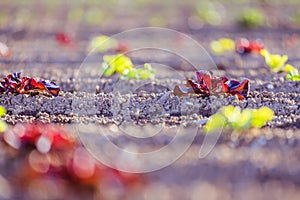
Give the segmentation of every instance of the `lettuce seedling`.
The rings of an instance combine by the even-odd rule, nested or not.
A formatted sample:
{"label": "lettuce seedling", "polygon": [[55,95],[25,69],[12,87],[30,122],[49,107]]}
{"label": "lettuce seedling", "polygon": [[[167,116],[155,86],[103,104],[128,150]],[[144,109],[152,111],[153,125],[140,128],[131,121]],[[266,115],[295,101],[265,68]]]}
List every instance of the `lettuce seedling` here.
{"label": "lettuce seedling", "polygon": [[264,24],[265,18],[264,14],[261,10],[254,8],[249,8],[245,10],[244,10],[243,14],[239,17],[238,22],[243,26],[250,29],[259,27],[260,26]]}
{"label": "lettuce seedling", "polygon": [[123,74],[127,74],[134,66],[130,58],[122,54],[119,54],[115,55],[107,55],[103,56],[104,63],[103,61],[102,66],[102,67],[104,71],[104,76],[110,76],[115,73]]}
{"label": "lettuce seedling", "polygon": [[208,122],[207,123],[204,127],[204,129],[205,133],[209,133],[219,129],[225,128],[240,131],[242,131],[252,127],[259,128],[263,127],[269,121],[273,120],[274,116],[274,111],[269,108],[264,106],[258,109],[251,109],[247,108],[243,110],[242,111],[240,107],[235,107],[231,105],[223,107],[218,111],[218,112],[210,117]]}
{"label": "lettuce seedling", "polygon": [[211,51],[216,55],[218,55],[222,54],[227,51],[234,51],[235,47],[235,44],[233,40],[229,38],[220,38],[220,39],[212,41],[210,44]]}
{"label": "lettuce seedling", "polygon": [[222,21],[222,16],[220,10],[218,10],[216,4],[215,4],[211,2],[202,2],[198,5],[197,10],[197,12],[199,17],[202,21],[211,25],[220,25]]}
{"label": "lettuce seedling", "polygon": [[235,95],[241,100],[242,100],[247,96],[250,89],[250,85],[249,80],[244,78],[241,82],[240,82],[236,80],[230,80],[226,77],[213,77],[213,76],[212,72],[202,71],[198,71],[196,72],[197,80],[188,79],[186,84],[183,86],[175,86],[174,90],[174,94],[177,96],[183,96],[192,93],[200,94],[205,96],[221,94],[226,94]]}
{"label": "lettuce seedling", "polygon": [[96,37],[94,37],[92,38],[89,43],[87,51],[90,52],[94,52],[101,53],[111,49],[114,49],[118,47],[118,41],[116,39],[109,37],[105,35],[100,35]]}
{"label": "lettuce seedling", "polygon": [[61,32],[57,32],[55,35],[56,41],[61,45],[63,46],[72,45],[73,47],[74,43],[74,42],[71,36],[66,34],[67,33]]}
{"label": "lettuce seedling", "polygon": [[264,50],[264,46],[261,40],[257,39],[258,40],[249,40],[245,38],[241,38],[237,40],[235,44],[236,46],[236,52],[240,54],[245,54],[254,52],[259,53],[263,48]]}
{"label": "lettuce seedling", "polygon": [[271,54],[266,50],[264,49],[260,51],[260,53],[265,59],[266,64],[273,70],[271,71],[277,72],[281,72],[290,70],[285,68],[291,68],[291,65],[286,64],[287,60],[288,60],[288,56],[287,55]]}
{"label": "lettuce seedling", "polygon": [[153,79],[155,71],[150,64],[146,63],[145,63],[143,68],[137,68],[139,69],[133,68],[129,69],[128,72],[121,75],[121,78],[136,79]]}
{"label": "lettuce seedling", "polygon": [[298,69],[297,69],[293,66],[289,64],[286,64],[287,59],[288,61],[288,56],[286,55],[280,56],[282,55],[275,54],[271,54],[266,50],[261,50],[260,52],[263,57],[265,57],[265,60],[268,66],[275,72],[287,72],[286,79],[289,80],[296,81],[300,81],[300,77]]}
{"label": "lettuce seedling", "polygon": [[102,63],[103,73],[104,76],[110,76],[116,73],[120,74],[121,79],[122,78],[135,79],[153,79],[154,77],[155,71],[150,64],[146,63],[145,63],[143,68],[134,68],[134,66],[132,62],[129,57],[127,57],[122,54],[117,54],[119,55],[107,55],[103,57],[104,62]]}

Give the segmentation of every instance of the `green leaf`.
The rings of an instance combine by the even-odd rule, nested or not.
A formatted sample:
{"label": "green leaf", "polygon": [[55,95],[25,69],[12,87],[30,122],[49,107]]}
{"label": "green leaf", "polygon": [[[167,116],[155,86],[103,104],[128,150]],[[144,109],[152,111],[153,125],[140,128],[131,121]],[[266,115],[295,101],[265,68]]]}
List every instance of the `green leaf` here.
{"label": "green leaf", "polygon": [[232,127],[235,129],[239,130],[243,130],[249,128],[251,126],[252,114],[251,110],[249,109],[244,109],[240,114],[237,119],[236,121],[232,122]]}
{"label": "green leaf", "polygon": [[300,77],[299,72],[298,70],[294,68],[295,69],[290,70],[286,76],[287,81],[288,80],[295,81],[300,81]]}
{"label": "green leaf", "polygon": [[116,39],[108,37],[109,36],[104,35],[100,35],[96,37],[94,37],[90,40],[89,45],[87,51],[90,52],[96,52],[101,53],[106,51],[117,47],[118,45],[118,41]]}
{"label": "green leaf", "polygon": [[264,13],[260,10],[256,8],[249,8],[245,10],[244,11],[243,13],[238,20],[240,24],[248,28],[256,28],[264,23],[265,19],[265,17]]}
{"label": "green leaf", "polygon": [[127,74],[123,74],[125,78],[134,79],[136,79],[137,75],[137,70],[136,69],[133,69],[129,70]]}
{"label": "green leaf", "polygon": [[0,106],[0,117],[1,117],[6,113],[6,109],[2,106]]}
{"label": "green leaf", "polygon": [[222,113],[226,118],[227,119],[231,116],[234,111],[235,107],[231,105],[227,106],[225,106],[220,109],[220,113]]}
{"label": "green leaf", "polygon": [[287,64],[284,66],[284,70],[285,72],[296,71],[296,68],[293,66],[289,64]]}
{"label": "green leaf", "polygon": [[133,68],[133,64],[129,58],[121,54],[117,54],[119,55],[107,55],[103,56],[104,63],[102,63],[102,66],[104,70],[104,74],[105,76],[109,76],[115,73],[126,74]]}
{"label": "green leaf", "polygon": [[7,130],[8,126],[5,121],[1,120],[0,121],[0,132],[3,132]]}
{"label": "green leaf", "polygon": [[296,75],[292,77],[292,81],[300,81],[300,75]]}
{"label": "green leaf", "polygon": [[226,106],[228,107],[224,107],[222,111],[223,115],[227,118],[228,122],[233,123],[233,122],[237,122],[240,116],[241,112],[241,109],[238,105],[237,107],[231,106]]}
{"label": "green leaf", "polygon": [[263,127],[266,123],[267,122],[273,120],[274,116],[274,111],[269,108],[264,106],[260,108],[252,111],[252,119],[251,124],[253,127],[257,127],[259,128]]}
{"label": "green leaf", "polygon": [[215,5],[214,3],[210,2],[203,2],[199,1],[202,2],[198,5],[197,10],[199,18],[204,22],[209,24],[212,25],[217,25],[221,24],[222,20],[222,17],[219,11]]}
{"label": "green leaf", "polygon": [[234,51],[235,49],[235,42],[229,38],[220,38],[220,39],[212,41],[210,44],[211,51],[216,55],[218,55],[222,54],[226,51]]}
{"label": "green leaf", "polygon": [[281,56],[277,54],[271,54],[270,56],[270,60],[268,64],[275,72],[281,71],[283,70],[282,68],[285,64],[288,59],[288,56],[286,55]]}
{"label": "green leaf", "polygon": [[271,54],[266,50],[264,49],[260,51],[260,53],[265,59],[266,64],[275,72],[279,72],[284,71],[290,68],[292,68],[294,67],[286,63],[288,59],[288,57],[287,55]]}
{"label": "green leaf", "polygon": [[[5,121],[1,120],[0,121],[0,132],[3,132],[8,129],[6,128],[8,127]],[[1,117],[6,113],[6,109],[2,106],[0,106],[0,117]]]}
{"label": "green leaf", "polygon": [[223,107],[218,112],[210,117],[208,122],[207,123],[204,128],[205,133],[208,133],[216,130],[222,127],[225,127],[240,131],[243,130],[247,129],[251,127],[255,127],[260,128],[264,126],[267,122],[273,120],[274,116],[274,112],[270,108],[266,107],[265,106],[258,109],[251,109],[247,108],[241,111],[241,108],[237,106],[235,107],[231,105]]}
{"label": "green leaf", "polygon": [[213,115],[209,118],[209,120],[205,126],[204,125],[204,129],[205,133],[210,133],[218,129],[223,128],[226,124],[226,119],[222,114],[218,113],[217,113]]}

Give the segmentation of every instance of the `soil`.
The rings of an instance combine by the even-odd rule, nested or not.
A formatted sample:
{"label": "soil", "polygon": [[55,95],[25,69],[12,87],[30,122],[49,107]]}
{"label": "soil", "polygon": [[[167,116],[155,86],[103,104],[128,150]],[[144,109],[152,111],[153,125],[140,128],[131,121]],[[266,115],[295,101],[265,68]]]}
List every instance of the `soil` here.
{"label": "soil", "polygon": [[[249,94],[245,100],[239,100],[234,96],[219,96],[201,97],[193,95],[182,98],[172,95],[173,86],[184,83],[186,77],[194,76],[194,70],[183,61],[177,60],[172,57],[147,59],[139,56],[132,59],[135,64],[150,62],[163,63],[171,67],[163,71],[159,65],[153,64],[154,68],[158,71],[156,79],[152,81],[122,80],[116,76],[99,78],[94,74],[85,79],[79,79],[80,66],[86,56],[86,49],[90,37],[99,33],[111,35],[130,28],[148,24],[135,16],[140,16],[140,12],[132,12],[127,18],[114,15],[103,26],[103,31],[99,31],[95,26],[89,26],[84,23],[70,23],[65,29],[74,34],[77,45],[75,49],[59,46],[54,39],[54,30],[61,30],[64,24],[68,24],[62,8],[56,15],[50,15],[44,19],[50,26],[42,25],[39,29],[36,22],[27,27],[16,24],[1,24],[0,29],[0,39],[6,40],[7,44],[12,47],[13,55],[11,59],[0,58],[1,77],[19,70],[25,75],[41,79],[49,79],[55,81],[62,90],[57,98],[39,95],[1,94],[0,104],[7,109],[7,114],[2,118],[10,124],[38,121],[45,123],[56,123],[73,126],[82,123],[87,124],[92,123],[105,127],[131,125],[173,128],[184,127],[185,134],[198,129],[198,133],[188,151],[173,164],[160,170],[145,174],[148,181],[146,185],[138,191],[128,195],[128,199],[267,199],[298,199],[300,183],[300,82],[287,81],[284,74],[271,73],[260,56],[253,54],[243,56],[228,52],[222,56],[211,55],[218,68],[213,68],[214,73],[240,80],[244,77],[250,78],[251,89]],[[292,25],[285,27],[285,19],[279,18],[286,12],[294,9],[292,4],[287,6],[274,16],[272,27],[265,27],[252,30],[241,29],[231,21],[221,27],[203,26],[200,30],[186,25],[192,9],[191,6],[180,7],[177,2],[174,13],[166,10],[167,17],[178,16],[175,11],[182,11],[180,20],[176,21],[169,20],[166,26],[189,34],[208,50],[210,41],[224,36],[236,39],[240,37],[260,38],[271,52],[289,55],[289,63],[298,66],[300,62],[299,52],[300,30]],[[208,118],[224,105],[234,105],[243,108],[257,108],[268,105],[275,113],[275,119],[261,129],[253,129],[241,133],[224,131],[211,153],[203,159],[198,159],[199,149],[204,139],[202,128]],[[132,143],[142,151],[157,148],[169,143],[174,136],[170,130],[149,140],[136,140],[123,134],[119,129],[117,133],[111,134],[112,142],[122,147]],[[4,160],[0,172],[3,177],[8,177],[4,168],[9,166],[9,160]],[[17,5],[5,3],[6,11],[19,8]],[[266,12],[274,12],[283,6],[268,6]],[[137,39],[144,41],[149,39],[145,36]],[[32,7],[38,10],[41,4]],[[242,7],[237,2],[234,7]],[[156,6],[155,2],[148,10]],[[231,4],[224,3],[225,7]],[[71,5],[66,5],[66,10]],[[100,69],[100,65],[94,69]]]}

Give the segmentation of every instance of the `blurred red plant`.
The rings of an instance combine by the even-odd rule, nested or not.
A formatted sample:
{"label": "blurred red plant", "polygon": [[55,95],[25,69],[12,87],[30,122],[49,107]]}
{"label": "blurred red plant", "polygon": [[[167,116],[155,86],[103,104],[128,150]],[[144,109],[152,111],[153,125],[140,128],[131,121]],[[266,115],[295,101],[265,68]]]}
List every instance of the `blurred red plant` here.
{"label": "blurred red plant", "polygon": [[261,40],[260,39],[254,40],[249,40],[245,38],[241,38],[236,41],[236,52],[240,54],[245,54],[254,52],[255,53],[259,53],[263,48],[264,50],[264,46]]}
{"label": "blurred red plant", "polygon": [[74,40],[71,36],[63,32],[58,32],[55,34],[55,38],[58,44],[62,46],[68,47],[72,50],[77,49],[78,45],[79,44],[75,41]]}
{"label": "blurred red plant", "polygon": [[29,181],[38,177],[49,177],[63,179],[77,185],[86,186],[96,189],[105,181],[114,179],[121,183],[124,188],[143,183],[142,175],[124,173],[107,167],[96,161],[85,149],[81,144],[75,135],[70,133],[67,128],[58,125],[37,123],[32,123],[30,124],[18,124],[13,127],[2,134],[2,139],[11,147],[19,152],[19,160],[23,160],[23,166],[19,166],[17,174],[24,180]]}

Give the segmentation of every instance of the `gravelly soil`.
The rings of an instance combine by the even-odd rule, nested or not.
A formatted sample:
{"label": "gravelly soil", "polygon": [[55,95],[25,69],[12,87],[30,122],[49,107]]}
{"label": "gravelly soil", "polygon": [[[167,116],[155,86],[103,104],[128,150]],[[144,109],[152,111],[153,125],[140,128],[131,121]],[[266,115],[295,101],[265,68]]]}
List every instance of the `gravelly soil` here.
{"label": "gravelly soil", "polygon": [[[240,101],[234,96],[221,96],[201,97],[194,95],[182,98],[177,97],[173,95],[171,89],[181,81],[175,79],[171,79],[147,83],[140,81],[132,81],[107,79],[104,81],[96,81],[95,85],[94,94],[81,92],[73,92],[75,88],[72,88],[71,83],[61,82],[63,92],[58,97],[54,98],[38,95],[30,96],[11,94],[1,95],[0,99],[1,105],[5,106],[8,112],[5,118],[9,123],[23,122],[27,121],[38,120],[45,122],[68,123],[76,123],[91,117],[91,122],[98,122],[102,124],[106,124],[112,122],[120,123],[124,121],[133,121],[143,124],[148,122],[155,123],[159,123],[166,122],[172,124],[190,123],[195,124],[213,114],[222,106],[231,104],[243,108],[247,107],[252,108],[257,108],[263,106],[268,106],[274,110],[276,117],[268,126],[272,127],[293,128],[299,128],[300,113],[299,108],[300,104],[299,83],[295,82],[285,81],[280,78],[273,77],[273,81],[261,81],[257,82],[251,81],[251,90],[246,100]],[[126,85],[127,91],[120,93],[119,85]],[[135,88],[139,83],[142,87]]]}

